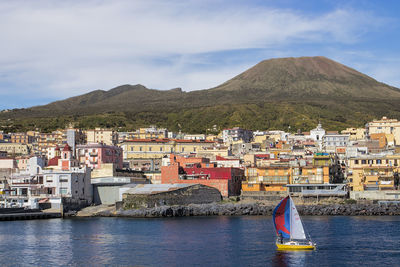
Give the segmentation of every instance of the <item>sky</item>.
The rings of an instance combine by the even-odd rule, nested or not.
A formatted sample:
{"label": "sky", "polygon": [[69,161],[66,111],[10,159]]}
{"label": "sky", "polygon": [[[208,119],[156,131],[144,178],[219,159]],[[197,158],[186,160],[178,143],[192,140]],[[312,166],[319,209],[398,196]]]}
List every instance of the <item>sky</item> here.
{"label": "sky", "polygon": [[58,0],[0,0],[0,109],[21,108],[44,104],[100,89],[107,90],[123,84],[141,84],[149,88],[164,90],[179,87],[186,91],[212,88],[230,79],[263,60],[280,57],[324,56],[351,67],[380,81],[400,88],[400,15],[400,0],[309,0],[305,1],[291,0],[145,0]]}

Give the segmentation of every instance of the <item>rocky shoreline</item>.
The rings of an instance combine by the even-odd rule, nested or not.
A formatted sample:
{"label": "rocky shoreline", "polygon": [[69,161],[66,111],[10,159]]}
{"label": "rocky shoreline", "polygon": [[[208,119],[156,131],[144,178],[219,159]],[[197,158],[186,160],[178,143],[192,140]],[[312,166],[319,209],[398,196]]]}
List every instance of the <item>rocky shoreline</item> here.
{"label": "rocky shoreline", "polygon": [[[82,217],[94,217],[98,216],[105,217],[124,217],[147,218],[174,217],[199,216],[235,216],[252,215],[271,216],[275,206],[258,203],[212,203],[210,204],[192,204],[185,206],[163,206],[154,208],[142,209],[121,210],[109,209],[103,209],[82,215]],[[373,204],[319,204],[309,205],[296,205],[301,216],[338,216],[342,215],[349,216],[371,216],[394,215],[400,215],[400,205],[392,204],[385,205]]]}

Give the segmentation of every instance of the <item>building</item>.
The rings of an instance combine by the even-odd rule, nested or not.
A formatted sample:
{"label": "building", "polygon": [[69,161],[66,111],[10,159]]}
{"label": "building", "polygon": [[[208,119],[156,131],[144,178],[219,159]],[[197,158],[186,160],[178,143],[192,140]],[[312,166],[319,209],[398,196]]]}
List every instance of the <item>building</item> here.
{"label": "building", "polygon": [[239,127],[235,127],[231,129],[224,129],[222,133],[223,142],[226,144],[228,144],[239,141],[243,141],[245,143],[249,143],[252,141],[253,137],[253,132],[249,130],[243,129]]}
{"label": "building", "polygon": [[379,120],[375,120],[366,124],[366,137],[370,137],[371,134],[377,134],[381,133],[388,134],[393,134],[394,138],[395,145],[400,144],[400,122],[396,119],[389,119],[386,117],[381,117],[383,118]]}
{"label": "building", "polygon": [[206,135],[204,134],[185,134],[184,136],[184,140],[206,140]]}
{"label": "building", "polygon": [[85,144],[86,142],[86,137],[82,130],[70,128],[66,130],[66,142],[71,148],[75,157],[76,149],[76,145],[81,144]]}
{"label": "building", "polygon": [[170,139],[136,139],[132,140],[128,140],[119,145],[123,148],[124,160],[141,159],[155,159],[160,158],[171,153],[181,154],[185,154],[196,153],[201,150],[208,147],[213,147],[214,143],[210,141],[194,140]]}
{"label": "building", "polygon": [[284,166],[266,167],[252,167],[246,168],[246,181],[242,183],[242,191],[279,191],[283,192],[286,191],[286,185],[291,183],[292,179],[291,171],[291,167],[288,165]]}
{"label": "building", "polygon": [[147,128],[139,128],[139,129],[136,133],[136,138],[139,139],[161,139],[168,138],[168,130],[164,128],[159,128],[156,126],[151,126]]}
{"label": "building", "polygon": [[400,170],[400,155],[385,156],[373,155],[367,155],[360,157],[352,158],[348,160],[348,176],[349,186],[352,191],[360,191],[383,190],[392,190],[398,187],[399,182],[398,178],[398,174]]}
{"label": "building", "polygon": [[311,130],[310,133],[310,138],[319,143],[322,142],[324,135],[325,137],[326,132],[322,127],[321,123],[318,123],[317,127]]}
{"label": "building", "polygon": [[14,199],[23,199],[27,201],[34,199],[37,199],[41,203],[57,204],[58,209],[64,200],[70,203],[75,203],[81,206],[91,205],[93,196],[92,195],[91,174],[90,169],[84,168],[71,167],[69,170],[53,169],[47,170],[36,164],[37,160],[30,161],[26,171],[22,171],[12,174],[8,182],[10,189],[10,194],[7,198]]}
{"label": "building", "polygon": [[90,143],[92,144],[81,145],[77,145],[76,152],[76,157],[79,162],[84,165],[92,169],[101,168],[103,164],[112,163],[114,164],[114,168],[123,169],[123,153],[122,148],[116,146],[112,146],[101,143],[97,144]]}
{"label": "building", "polygon": [[29,155],[31,152],[31,147],[26,144],[18,143],[0,143],[0,150],[3,151],[8,152],[6,153],[10,156],[12,156]]}
{"label": "building", "polygon": [[323,136],[322,143],[323,150],[326,152],[336,153],[336,149],[340,147],[346,147],[349,143],[349,135],[345,134],[327,134]]}
{"label": "building", "polygon": [[366,136],[366,129],[364,128],[348,128],[342,131],[341,130],[341,134],[345,134],[349,135],[349,140],[352,141],[360,140],[364,140]]}
{"label": "building", "polygon": [[51,133],[40,133],[38,134],[36,139],[37,145],[37,152],[44,154],[46,154],[49,147],[54,147],[57,145],[61,145],[63,142],[63,137],[64,133],[61,131],[54,131]]}
{"label": "building", "polygon": [[118,133],[115,131],[111,129],[96,128],[94,129],[85,131],[87,144],[88,143],[104,143],[104,144],[112,146],[117,144],[118,142]]}
{"label": "building", "polygon": [[25,133],[11,133],[11,142],[14,143],[25,144],[29,144],[33,143],[35,139],[34,137],[29,135]]}
{"label": "building", "polygon": [[201,184],[213,187],[218,189],[224,197],[240,195],[241,184],[244,179],[244,170],[237,168],[219,168],[212,165],[207,166],[207,159],[200,159],[198,158],[189,163],[182,157],[171,154],[169,160],[164,162],[161,171],[161,180],[162,184],[181,183]]}

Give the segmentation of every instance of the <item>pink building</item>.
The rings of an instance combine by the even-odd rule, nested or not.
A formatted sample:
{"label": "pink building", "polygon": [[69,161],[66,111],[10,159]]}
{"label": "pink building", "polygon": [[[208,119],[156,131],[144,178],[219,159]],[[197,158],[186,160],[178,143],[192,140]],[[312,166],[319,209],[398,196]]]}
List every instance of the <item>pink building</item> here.
{"label": "pink building", "polygon": [[112,146],[99,143],[93,143],[91,144],[81,145],[77,145],[76,152],[76,156],[79,162],[93,169],[101,168],[101,165],[107,163],[113,163],[117,168],[122,169],[123,165],[123,157],[122,148],[116,146]]}

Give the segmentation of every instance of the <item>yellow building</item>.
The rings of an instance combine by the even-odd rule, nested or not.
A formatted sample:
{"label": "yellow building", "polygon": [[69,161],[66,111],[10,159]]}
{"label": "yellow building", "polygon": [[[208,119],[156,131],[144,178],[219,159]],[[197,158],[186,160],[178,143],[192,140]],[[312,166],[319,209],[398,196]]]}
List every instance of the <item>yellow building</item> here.
{"label": "yellow building", "polygon": [[57,146],[55,145],[62,144],[64,132],[58,130],[50,133],[39,133],[36,138],[37,140],[37,152],[43,153],[47,153],[47,148]]}
{"label": "yellow building", "polygon": [[386,117],[382,117],[382,119],[380,120],[375,120],[371,122],[369,122],[366,126],[366,131],[367,135],[382,133],[387,134],[393,134],[394,138],[395,145],[400,144],[400,122],[396,119],[389,119]]}
{"label": "yellow building", "polygon": [[349,186],[352,191],[379,190],[394,190],[394,172],[395,168],[393,167],[379,166],[371,167],[362,167],[352,169],[352,176],[350,180]]}
{"label": "yellow building", "polygon": [[28,144],[14,143],[0,143],[0,151],[6,151],[8,156],[22,155],[26,155],[30,154],[31,150],[31,146],[26,145]]}
{"label": "yellow building", "polygon": [[116,145],[118,141],[118,133],[115,131],[111,129],[94,128],[96,129],[87,130],[85,131],[87,142],[88,143],[103,143],[107,145]]}
{"label": "yellow building", "polygon": [[325,184],[329,183],[329,165],[327,166],[313,166],[293,167],[292,170],[292,184]]}
{"label": "yellow building", "polygon": [[267,135],[257,135],[253,137],[253,143],[260,143],[260,144],[267,140],[269,136]]}
{"label": "yellow building", "polygon": [[342,131],[341,130],[341,134],[347,134],[349,135],[349,139],[350,141],[359,140],[363,140],[365,139],[366,129],[364,128],[348,128]]}
{"label": "yellow building", "polygon": [[210,141],[190,140],[161,139],[135,139],[133,140],[127,140],[119,145],[123,148],[124,154],[124,159],[152,159],[161,158],[165,155],[172,153],[183,154],[198,153],[200,151],[204,151],[205,148],[209,148],[213,147],[214,143]]}
{"label": "yellow building", "polygon": [[250,167],[246,168],[246,181],[242,183],[242,191],[286,191],[286,184],[329,184],[329,166],[307,166],[295,167],[287,165],[263,167]]}
{"label": "yellow building", "polygon": [[391,156],[371,157],[353,158],[348,160],[348,169],[349,169],[347,178],[350,189],[354,191],[377,190],[394,189],[394,175],[400,171],[399,165],[400,163],[400,155],[389,155]]}
{"label": "yellow building", "polygon": [[139,130],[137,132],[136,138],[139,139],[161,139],[166,138],[168,137],[168,133],[167,129],[163,128],[158,128],[154,126],[152,126],[148,128],[139,128]]}
{"label": "yellow building", "polygon": [[223,157],[227,157],[231,156],[231,151],[229,147],[227,146],[202,146],[204,147],[200,147],[197,151],[197,155],[200,157],[204,157],[213,158],[217,156]]}

